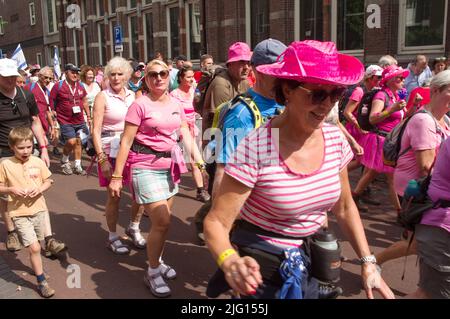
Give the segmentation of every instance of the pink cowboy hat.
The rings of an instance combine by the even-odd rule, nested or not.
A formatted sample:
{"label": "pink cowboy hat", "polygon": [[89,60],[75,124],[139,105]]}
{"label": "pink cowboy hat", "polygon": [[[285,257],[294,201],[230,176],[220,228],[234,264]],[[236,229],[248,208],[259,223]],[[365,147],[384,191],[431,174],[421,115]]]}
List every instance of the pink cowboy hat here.
{"label": "pink cowboy hat", "polygon": [[338,53],[335,43],[331,42],[323,42],[312,40],[307,40],[292,43],[283,54],[278,57],[279,61],[273,64],[258,66],[257,69],[259,72],[279,78],[295,80],[301,82],[305,82],[317,84],[348,85],[352,85],[360,82],[364,75],[364,65],[356,58],[351,56]]}
{"label": "pink cowboy hat", "polygon": [[250,48],[246,43],[240,42],[236,42],[229,47],[228,54],[228,59],[227,64],[232,62],[241,61],[250,61],[252,56],[252,53]]}
{"label": "pink cowboy hat", "polygon": [[382,75],[382,79],[380,83],[381,86],[384,86],[389,80],[398,76],[402,76],[405,78],[410,74],[409,70],[403,68],[396,65],[391,65],[384,69]]}

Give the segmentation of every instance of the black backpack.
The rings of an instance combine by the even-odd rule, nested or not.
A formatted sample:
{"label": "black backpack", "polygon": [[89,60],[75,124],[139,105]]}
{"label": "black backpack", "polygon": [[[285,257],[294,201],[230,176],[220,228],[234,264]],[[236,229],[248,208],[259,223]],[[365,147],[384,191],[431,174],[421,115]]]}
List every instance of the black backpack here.
{"label": "black backpack", "polygon": [[202,75],[196,88],[198,95],[194,101],[194,108],[197,113],[202,114],[203,112],[204,104],[207,91],[211,83],[218,74],[226,71],[226,68],[219,65],[211,65],[206,71],[202,71]]}
{"label": "black backpack", "polygon": [[[377,132],[378,130],[375,126],[371,124],[369,120],[373,102],[374,96],[379,92],[383,90],[377,88],[365,93],[363,96],[358,108],[357,117],[357,121],[361,129],[367,131],[373,132]],[[389,101],[389,97],[387,93],[383,91],[386,96],[386,98],[383,110],[388,106]]]}
{"label": "black backpack", "polygon": [[338,105],[339,113],[339,120],[341,123],[346,121],[344,114],[345,107],[346,107],[350,99],[350,98],[354,91],[359,85],[357,84],[348,86],[340,100]]}

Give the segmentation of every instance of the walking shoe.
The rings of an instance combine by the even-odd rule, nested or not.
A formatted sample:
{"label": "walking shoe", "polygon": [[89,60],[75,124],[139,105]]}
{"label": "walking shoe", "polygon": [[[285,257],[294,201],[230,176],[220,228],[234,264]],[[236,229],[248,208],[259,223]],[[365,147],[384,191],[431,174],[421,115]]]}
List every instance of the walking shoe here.
{"label": "walking shoe", "polygon": [[87,174],[85,170],[80,166],[75,166],[73,172],[77,175],[85,176]]}
{"label": "walking shoe", "polygon": [[133,243],[136,248],[140,249],[144,249],[146,246],[146,242],[145,238],[141,235],[141,233],[139,229],[133,229],[129,227],[128,227],[125,232],[129,237],[131,237]]}
{"label": "walking shoe", "polygon": [[343,294],[343,291],[341,287],[330,284],[319,283],[319,292],[318,299],[335,299],[339,296]]}
{"label": "walking shoe", "polygon": [[18,235],[16,231],[9,233],[7,237],[6,246],[9,251],[13,252],[21,250],[22,246],[22,245],[19,239]]}
{"label": "walking shoe", "polygon": [[202,191],[197,191],[196,200],[200,201],[204,203],[208,201],[211,197],[205,189],[200,190]]}
{"label": "walking shoe", "polygon": [[357,207],[360,212],[368,212],[369,208],[364,204],[362,203],[360,195],[357,195],[352,193],[352,196],[355,203]]}
{"label": "walking shoe", "polygon": [[381,205],[381,202],[375,199],[371,196],[371,192],[367,190],[361,194],[360,199],[363,202],[370,205],[379,206]]}
{"label": "walking shoe", "polygon": [[170,288],[162,276],[161,272],[151,275],[148,274],[148,271],[146,271],[144,277],[144,281],[145,285],[149,288],[152,294],[157,297],[162,298],[167,297],[171,295],[171,291]]}
{"label": "walking shoe", "polygon": [[50,287],[47,281],[48,280],[45,280],[38,284],[38,290],[41,296],[45,298],[49,298],[53,296],[55,294],[55,290]]}
{"label": "walking shoe", "polygon": [[44,255],[47,257],[55,256],[67,248],[66,245],[62,242],[53,238],[51,238],[46,244],[46,249],[45,247]]}
{"label": "walking shoe", "polygon": [[73,170],[72,170],[70,162],[66,162],[61,165],[62,171],[65,175],[71,175],[73,174]]}

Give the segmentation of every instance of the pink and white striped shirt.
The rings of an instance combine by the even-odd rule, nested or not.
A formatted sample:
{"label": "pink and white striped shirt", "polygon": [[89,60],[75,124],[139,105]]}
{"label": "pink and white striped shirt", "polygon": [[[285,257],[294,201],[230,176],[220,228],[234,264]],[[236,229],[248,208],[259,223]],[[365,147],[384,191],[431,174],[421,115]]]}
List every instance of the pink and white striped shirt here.
{"label": "pink and white striped shirt", "polygon": [[241,218],[265,230],[291,237],[306,237],[316,232],[325,221],[327,211],[333,207],[340,197],[341,189],[339,174],[351,160],[353,156],[352,150],[345,138],[337,127],[324,123],[322,129],[325,147],[324,157],[320,168],[311,174],[300,174],[292,172],[281,157],[275,144],[274,130],[271,134],[270,122],[265,126],[252,132],[240,143],[233,156],[233,160],[226,166],[225,171],[228,175],[252,189],[251,193],[241,209]]}

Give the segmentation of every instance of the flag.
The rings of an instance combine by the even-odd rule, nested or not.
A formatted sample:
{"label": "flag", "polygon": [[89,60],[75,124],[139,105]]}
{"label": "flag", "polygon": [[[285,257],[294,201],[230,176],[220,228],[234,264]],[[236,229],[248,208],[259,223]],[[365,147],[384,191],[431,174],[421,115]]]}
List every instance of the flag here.
{"label": "flag", "polygon": [[61,73],[60,64],[58,53],[58,49],[55,45],[54,52],[53,62],[54,72],[55,78],[59,79],[61,77]]}
{"label": "flag", "polygon": [[27,63],[23,52],[20,44],[19,44],[13,54],[11,58],[13,60],[15,60],[18,66],[18,69],[23,70],[26,68],[27,68]]}

